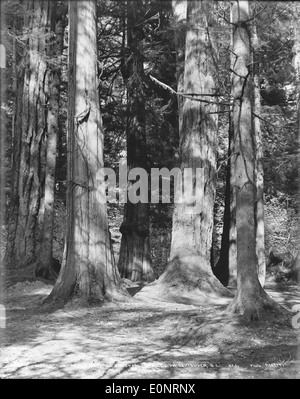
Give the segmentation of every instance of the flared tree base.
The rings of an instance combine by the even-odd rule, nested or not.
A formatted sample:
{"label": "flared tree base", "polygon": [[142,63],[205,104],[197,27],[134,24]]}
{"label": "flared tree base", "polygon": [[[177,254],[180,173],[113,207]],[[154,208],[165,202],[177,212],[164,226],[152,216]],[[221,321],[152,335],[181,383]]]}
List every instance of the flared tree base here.
{"label": "flared tree base", "polygon": [[77,305],[84,306],[102,305],[106,302],[130,302],[131,297],[123,283],[113,286],[113,284],[102,285],[98,282],[94,280],[89,286],[88,290],[85,289],[83,283],[78,279],[74,279],[70,278],[68,281],[64,280],[61,280],[57,282],[49,296],[45,299],[44,304],[49,306],[54,305],[59,307],[64,305],[69,302]]}
{"label": "flared tree base", "polygon": [[209,267],[204,268],[204,261],[198,256],[186,256],[182,257],[176,257],[169,262],[165,271],[158,280],[144,287],[135,297],[137,299],[151,299],[190,304],[199,305],[204,305],[210,303],[216,303],[223,304],[228,302],[228,298],[232,298],[234,295],[230,290],[226,289],[212,273]]}
{"label": "flared tree base", "polygon": [[257,293],[249,293],[244,290],[238,290],[232,302],[227,309],[230,313],[242,316],[242,318],[246,323],[257,322],[279,321],[279,319],[291,319],[290,312],[285,308],[277,303],[260,287]]}

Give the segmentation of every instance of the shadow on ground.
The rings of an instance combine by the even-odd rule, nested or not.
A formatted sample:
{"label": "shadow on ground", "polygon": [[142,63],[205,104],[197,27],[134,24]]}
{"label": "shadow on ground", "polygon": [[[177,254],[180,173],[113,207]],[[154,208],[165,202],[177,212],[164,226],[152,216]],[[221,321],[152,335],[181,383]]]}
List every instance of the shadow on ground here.
{"label": "shadow on ground", "polygon": [[[297,336],[299,331],[285,325],[273,323],[246,325],[224,312],[225,305],[195,306],[191,304],[135,301],[131,303],[115,304],[88,308],[69,306],[47,313],[41,305],[43,300],[51,290],[51,286],[21,283],[19,291],[12,288],[7,298],[7,327],[3,334],[1,351],[2,365],[0,373],[1,378],[173,378],[299,378],[299,370],[297,360]],[[300,299],[294,292],[280,293],[273,291],[274,299],[281,301],[289,308]]]}

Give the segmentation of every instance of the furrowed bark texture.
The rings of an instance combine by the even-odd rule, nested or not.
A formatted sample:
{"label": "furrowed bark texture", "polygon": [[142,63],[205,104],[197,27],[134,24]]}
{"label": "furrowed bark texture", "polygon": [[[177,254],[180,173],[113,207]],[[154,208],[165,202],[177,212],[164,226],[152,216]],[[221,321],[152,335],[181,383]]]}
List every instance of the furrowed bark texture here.
{"label": "furrowed bark texture", "polygon": [[200,170],[198,185],[194,173],[192,182],[184,193],[177,193],[178,197],[182,197],[182,203],[176,203],[174,208],[170,260],[165,271],[157,282],[165,288],[183,290],[190,292],[194,290],[201,293],[226,294],[227,291],[212,273],[210,260],[212,241],[213,217],[213,210],[215,195],[216,153],[217,137],[217,114],[212,112],[217,111],[217,103],[208,104],[197,101],[197,99],[213,101],[210,96],[197,96],[202,93],[212,94],[216,86],[217,50],[212,30],[213,22],[213,4],[207,1],[188,1],[187,6],[187,26],[185,46],[185,64],[183,80],[183,93],[196,93],[195,99],[184,98],[179,106],[181,166],[182,174],[186,168],[192,168],[195,174],[196,169]]}
{"label": "furrowed bark texture", "polygon": [[28,47],[19,67],[18,88],[16,96],[16,107],[13,140],[14,153],[13,158],[13,167],[11,189],[11,200],[8,219],[8,238],[5,256],[5,263],[8,268],[21,268],[35,262],[37,255],[37,242],[40,235],[43,218],[43,194],[45,178],[47,119],[49,100],[49,70],[47,60],[47,42],[50,38],[51,13],[53,8],[53,3],[46,1],[29,0],[24,3],[25,7],[25,24],[29,26]]}
{"label": "furrowed bark texture", "polygon": [[264,286],[266,274],[265,247],[264,222],[264,182],[263,153],[262,135],[259,116],[261,112],[260,87],[258,47],[259,46],[257,33],[256,29],[256,25],[253,25],[252,34],[253,62],[254,60],[253,69],[253,123],[256,149],[255,166],[256,190],[255,216],[256,226],[256,254],[258,261],[258,275],[261,285]]}
{"label": "furrowed bark texture", "polygon": [[59,8],[57,2],[53,2],[53,10],[51,24],[51,37],[49,45],[49,54],[52,64],[49,73],[49,102],[47,118],[47,135],[46,158],[45,177],[43,225],[37,263],[35,271],[35,274],[44,278],[55,279],[57,275],[57,271],[53,267],[55,262],[60,263],[53,259],[53,243],[54,211],[55,180],[56,166],[57,144],[59,126],[60,87],[61,81],[61,58],[63,51],[64,37],[64,33],[66,22],[67,5],[63,3]]}
{"label": "furrowed bark texture", "polygon": [[69,5],[69,16],[70,20],[69,31],[69,88],[68,164],[67,231],[63,263],[59,276],[47,302],[55,300],[65,301],[75,296],[89,302],[96,300],[124,298],[127,294],[121,284],[118,271],[114,264],[110,242],[105,191],[104,176],[100,171],[103,166],[103,131],[97,86],[97,60],[96,1],[71,1]]}
{"label": "furrowed bark texture", "polygon": [[249,321],[261,319],[263,311],[279,308],[264,291],[258,279],[257,269],[258,265],[256,253],[255,205],[256,195],[255,168],[255,142],[252,112],[251,95],[252,85],[250,71],[251,55],[249,26],[246,22],[249,18],[249,8],[248,1],[235,1],[232,6],[233,24],[233,52],[236,57],[233,66],[232,84],[233,90],[233,126],[235,149],[236,154],[235,161],[236,212],[237,246],[237,293],[228,310],[241,314]]}
{"label": "furrowed bark texture", "polygon": [[[146,135],[145,124],[145,97],[143,85],[144,65],[142,44],[143,34],[141,28],[144,15],[141,4],[135,1],[128,1],[127,6],[127,43],[130,53],[130,58],[127,62],[127,76],[125,79],[127,90],[127,125],[126,129],[127,139],[127,161],[128,171],[134,168],[142,168],[148,172]],[[150,282],[154,280],[154,276],[151,263],[150,243],[149,232],[149,204],[145,202],[132,203],[127,197],[127,202],[124,209],[124,219],[120,229],[122,236],[118,266],[121,276],[129,279],[133,281],[145,281]],[[128,191],[130,191],[134,182],[129,180],[129,184]]]}

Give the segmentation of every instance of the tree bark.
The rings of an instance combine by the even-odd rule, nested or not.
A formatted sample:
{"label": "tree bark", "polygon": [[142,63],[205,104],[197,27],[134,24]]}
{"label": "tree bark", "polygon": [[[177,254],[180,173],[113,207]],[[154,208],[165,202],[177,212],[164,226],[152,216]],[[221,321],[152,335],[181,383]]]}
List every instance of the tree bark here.
{"label": "tree bark", "polygon": [[35,262],[37,255],[37,238],[39,237],[42,220],[40,219],[45,175],[45,150],[49,92],[48,68],[46,51],[50,28],[51,16],[51,3],[47,1],[27,0],[25,4],[26,12],[25,25],[29,26],[28,41],[28,49],[19,67],[20,73],[18,80],[20,88],[17,93],[16,106],[16,114],[14,138],[14,165],[8,226],[8,238],[5,256],[5,262],[8,268],[21,268]]}
{"label": "tree bark", "polygon": [[[127,72],[125,80],[127,91],[127,124],[126,128],[127,142],[127,159],[128,171],[134,168],[142,168],[148,172],[147,151],[145,121],[145,96],[143,86],[144,65],[142,45],[143,35],[141,24],[142,25],[144,14],[140,3],[133,1],[128,1],[127,6],[127,46],[129,50],[129,58],[127,61]],[[136,203],[132,203],[127,196],[127,202],[124,209],[124,219],[120,229],[122,235],[118,268],[122,277],[128,278],[133,281],[145,281],[150,282],[154,280],[154,276],[151,263],[150,243],[149,234],[149,204],[140,202]],[[135,182],[129,181],[128,193],[131,189],[131,185]]]}
{"label": "tree bark", "polygon": [[103,160],[103,131],[97,86],[97,39],[96,16],[96,1],[69,1],[69,86],[68,99],[69,103],[68,149],[68,189],[67,212],[67,232],[63,263],[56,283],[46,302],[59,301],[64,302],[75,297],[84,302],[119,299],[123,300],[128,295],[121,283],[118,271],[113,262],[109,233],[104,178],[103,174],[98,172],[104,167]]}
{"label": "tree bark", "polygon": [[[0,210],[0,224],[1,228],[0,235],[0,243],[2,244],[5,239],[4,229],[2,227],[4,224],[4,218],[6,207],[6,197],[5,193],[6,179],[4,171],[5,143],[6,133],[6,121],[4,107],[0,106],[0,129],[1,133],[0,138]],[[6,51],[7,45],[4,33],[6,30],[6,20],[4,11],[5,9],[3,2],[0,2],[0,23],[1,27],[0,32],[0,45],[1,43],[0,56],[1,57],[0,64],[0,99],[2,105],[6,100],[6,84],[7,80],[6,57]],[[2,343],[5,335],[6,320],[5,307],[6,298],[5,289],[5,271],[3,262],[0,260],[0,340]]]}
{"label": "tree bark", "polygon": [[249,20],[249,8],[248,1],[234,1],[232,10],[233,18],[233,51],[235,58],[232,81],[233,93],[233,125],[235,148],[236,153],[235,164],[236,208],[237,250],[237,290],[235,298],[229,307],[230,311],[241,314],[249,321],[261,319],[263,312],[270,309],[278,309],[278,305],[266,294],[259,282],[257,272],[258,264],[256,254],[256,238],[254,209],[256,197],[255,170],[255,144],[254,129],[252,121],[251,84],[250,66],[251,62],[250,39],[248,20]]}
{"label": "tree bark", "polygon": [[[300,30],[299,23],[300,11],[300,7],[298,3],[294,2],[293,6],[294,16],[293,22],[294,32],[294,49],[293,66],[295,70],[297,79],[297,116],[298,138],[300,144]],[[297,272],[297,278],[299,284],[300,282],[300,249],[298,251],[295,262],[295,269]],[[298,194],[300,200],[300,186],[299,184]],[[300,174],[300,167],[299,169],[299,176]]]}
{"label": "tree bark", "polygon": [[[185,65],[183,83],[183,93],[197,93],[196,99],[184,98],[182,106],[179,106],[180,119],[179,130],[180,138],[181,168],[182,174],[188,167],[193,169],[193,190],[185,191],[182,203],[176,203],[174,208],[170,260],[165,271],[156,282],[156,291],[161,291],[162,295],[167,293],[178,298],[195,296],[199,299],[207,300],[209,295],[214,298],[224,294],[231,295],[212,273],[211,262],[211,254],[214,204],[216,185],[216,162],[217,128],[217,103],[208,104],[197,101],[197,99],[211,100],[211,97],[198,97],[199,93],[212,94],[216,86],[217,51],[215,39],[211,28],[214,23],[212,10],[213,4],[207,1],[187,1],[187,26],[185,46]],[[203,173],[204,181],[197,183],[195,174],[197,169]],[[183,193],[177,193],[177,198],[181,198]]]}
{"label": "tree bark", "polygon": [[232,116],[230,112],[229,117],[229,130],[228,153],[228,157],[226,175],[225,197],[225,201],[223,221],[223,229],[221,243],[220,257],[213,271],[215,275],[225,287],[232,287],[236,286],[236,275],[237,271],[236,266],[236,221],[235,214],[236,210],[235,206],[234,185],[234,177],[233,164],[234,152]]}
{"label": "tree bark", "polygon": [[256,228],[256,254],[258,261],[258,277],[261,285],[264,286],[266,274],[265,247],[264,224],[264,182],[263,153],[262,135],[259,116],[261,112],[260,87],[258,47],[259,46],[257,33],[255,23],[253,26],[251,40],[252,40],[253,56],[253,122],[256,150],[255,167],[256,189],[256,202],[255,206]]}
{"label": "tree bark", "polygon": [[49,70],[49,102],[47,120],[47,135],[46,158],[45,180],[44,201],[44,209],[42,234],[35,274],[44,278],[55,279],[57,276],[57,270],[53,269],[56,262],[53,258],[53,233],[54,211],[55,178],[56,166],[57,138],[59,127],[59,113],[60,95],[61,73],[61,59],[63,51],[64,33],[66,21],[65,21],[67,9],[65,3],[59,6],[58,2],[52,2],[53,10],[51,24],[51,35],[48,54],[51,60],[52,66]]}
{"label": "tree bark", "polygon": [[[234,288],[237,284],[237,245],[236,241],[237,237],[236,226],[236,198],[235,175],[235,161],[236,153],[234,140],[233,123],[232,108],[229,114],[228,143],[228,158],[226,178],[226,183],[225,202],[223,222],[223,231],[222,235],[220,257],[214,271],[214,273],[222,283],[224,286]],[[234,55],[230,52],[230,60],[231,70],[233,70],[234,61],[235,61]],[[233,23],[232,6],[230,9],[230,22]],[[233,38],[231,35],[231,47],[233,47]]]}

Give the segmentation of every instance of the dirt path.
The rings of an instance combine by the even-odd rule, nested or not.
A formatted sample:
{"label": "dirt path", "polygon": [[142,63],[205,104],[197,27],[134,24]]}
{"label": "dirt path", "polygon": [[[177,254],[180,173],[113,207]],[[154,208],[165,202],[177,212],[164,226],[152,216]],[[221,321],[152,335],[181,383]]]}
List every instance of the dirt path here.
{"label": "dirt path", "polygon": [[[258,325],[248,326],[223,312],[227,304],[218,305],[200,306],[155,301],[145,302],[136,300],[131,303],[115,305],[110,303],[102,307],[80,308],[72,305],[48,314],[41,306],[42,300],[48,295],[52,287],[41,282],[22,282],[10,287],[7,291],[7,328],[1,330],[1,366],[0,377],[7,378],[195,378],[300,378],[297,360],[297,336],[300,330],[284,325]],[[269,294],[288,308],[300,303],[299,292],[293,287],[285,291],[279,291],[273,286],[268,289]]]}

